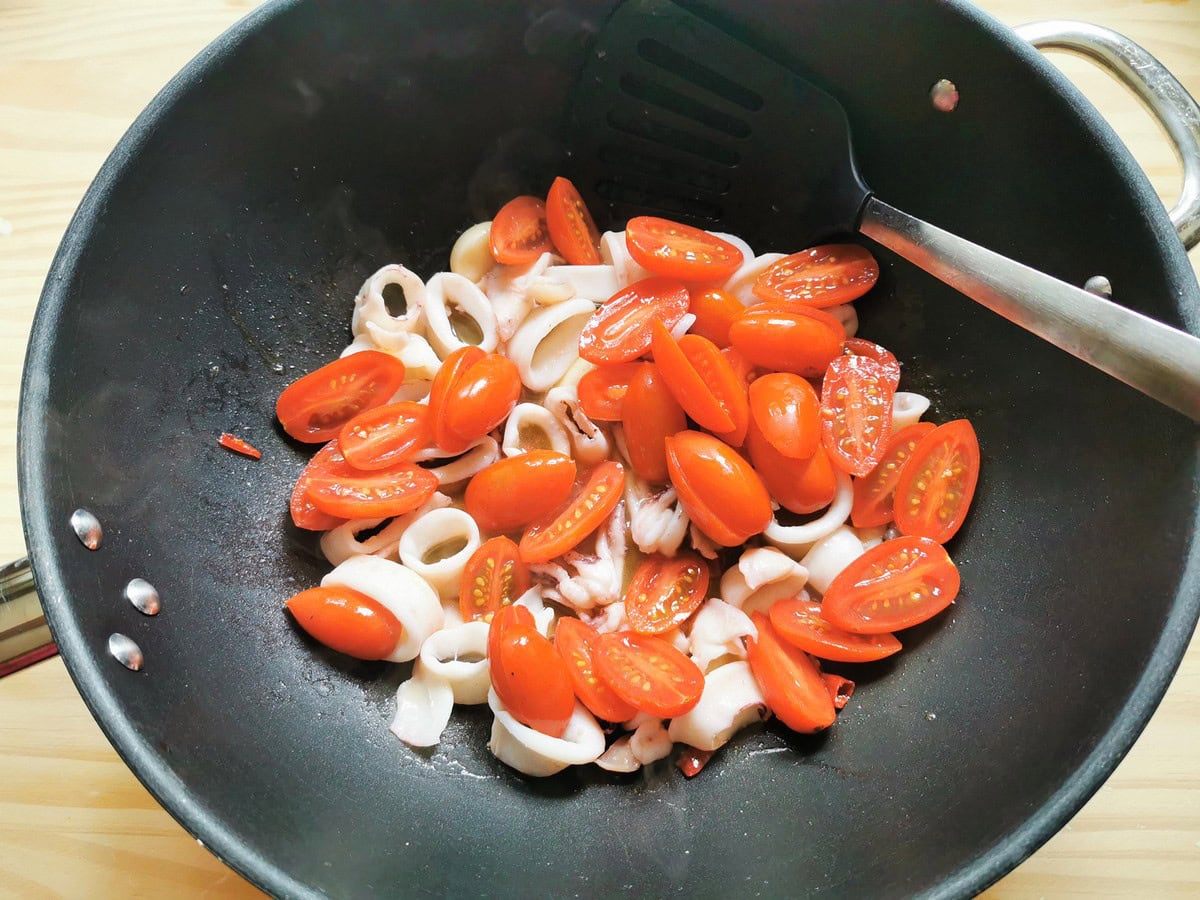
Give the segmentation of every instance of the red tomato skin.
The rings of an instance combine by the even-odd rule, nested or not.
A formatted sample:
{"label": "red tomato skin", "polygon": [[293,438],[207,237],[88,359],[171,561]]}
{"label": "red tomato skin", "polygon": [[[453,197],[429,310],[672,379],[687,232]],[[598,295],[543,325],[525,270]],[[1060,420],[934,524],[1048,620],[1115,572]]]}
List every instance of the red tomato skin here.
{"label": "red tomato skin", "polygon": [[276,401],[276,416],[287,433],[297,440],[308,443],[322,443],[336,437],[344,424],[360,412],[387,403],[402,385],[405,377],[405,367],[398,359],[380,351],[367,350],[337,359],[289,384]]}
{"label": "red tomato skin", "polygon": [[917,625],[932,618],[949,606],[957,596],[960,585],[959,572],[942,546],[926,538],[905,536],[878,544],[850,563],[831,583],[822,601],[822,616],[838,628],[858,634],[879,634],[893,632]]}
{"label": "red tomato skin", "polygon": [[431,443],[433,436],[426,405],[408,401],[389,404],[366,411],[351,419],[340,431],[338,441],[347,462],[355,468],[362,470],[383,469],[412,458]]}
{"label": "red tomato skin", "polygon": [[[592,472],[580,493],[558,512],[536,523],[526,530],[519,544],[520,557],[529,564],[546,562],[572,549],[603,524],[621,499],[624,485],[624,469],[619,463],[609,460],[598,465]],[[577,510],[581,516],[574,516]]]}
{"label": "red tomato skin", "polygon": [[893,634],[861,635],[839,629],[821,616],[821,604],[801,596],[779,600],[770,607],[769,616],[772,625],[780,638],[807,653],[820,659],[841,662],[871,662],[891,656],[903,648]]}
{"label": "red tomato skin", "polygon": [[566,662],[579,701],[600,720],[611,722],[625,722],[633,718],[638,711],[615,694],[609,686],[596,674],[594,661],[595,645],[600,636],[592,627],[578,619],[566,616],[557,620],[554,640],[555,648]]}
{"label": "red tomato skin", "polygon": [[522,724],[551,737],[561,737],[574,710],[575,700],[574,687],[565,662],[550,642],[533,627],[517,623],[505,628],[498,638],[496,657],[490,661],[492,686],[504,707]]}
{"label": "red tomato skin", "polygon": [[745,446],[750,462],[763,481],[772,499],[791,512],[804,515],[823,509],[832,502],[837,490],[837,477],[828,456],[820,445],[809,459],[797,459],[786,457],[766,441],[755,423],[751,421]]}
{"label": "red tomato skin", "polygon": [[[684,714],[696,706],[703,690],[704,680],[703,672],[690,659],[661,637],[623,632],[602,634],[597,641],[595,659],[598,673],[616,695],[642,712],[662,718],[673,718]],[[650,688],[642,688],[644,683],[650,683]]]}
{"label": "red tomato skin", "polygon": [[461,453],[468,448],[470,441],[464,440],[449,429],[446,414],[463,372],[485,356],[485,352],[474,346],[466,346],[453,351],[447,356],[433,379],[428,402],[430,422],[432,426],[434,440],[438,448],[451,455]]}
{"label": "red tomato skin", "polygon": [[222,446],[232,451],[256,460],[261,459],[263,453],[243,439],[227,432],[221,434],[218,439],[218,443]]}
{"label": "red tomato skin", "polygon": [[826,686],[836,710],[840,710],[845,707],[853,695],[855,688],[855,682],[842,676],[831,673],[822,673],[822,678]]}
{"label": "red tomato skin", "polygon": [[667,440],[667,455],[670,478],[689,517],[708,537],[721,546],[737,546],[766,528],[772,517],[770,498],[761,478],[738,453],[716,438],[697,431],[684,431]]}
{"label": "red tomato skin", "polygon": [[472,555],[465,566],[459,592],[460,612],[464,621],[482,620],[490,622],[499,609],[509,606],[529,589],[531,583],[528,568],[519,556],[517,545],[508,537],[498,536],[483,543]]}
{"label": "red tomato skin", "polygon": [[727,415],[732,423],[731,428],[714,430],[715,435],[731,446],[740,447],[744,442],[750,417],[747,388],[727,358],[713,342],[701,336],[688,334],[679,339],[678,346],[693,368],[703,380],[721,408]]}
{"label": "red tomato skin", "polygon": [[799,376],[788,373],[773,373],[757,379],[749,389],[749,403],[752,417],[764,439],[782,455],[796,459],[809,459],[820,444],[820,398],[809,382]]}
{"label": "red tomato skin", "polygon": [[622,421],[630,464],[636,474],[645,481],[653,483],[666,483],[669,478],[666,457],[666,439],[674,434],[687,428],[686,414],[668,388],[655,364],[643,363],[633,377],[623,405]]}
{"label": "red tomato skin", "polygon": [[489,662],[498,659],[500,641],[505,631],[510,627],[516,625],[523,625],[535,629],[536,624],[531,611],[526,607],[513,604],[506,606],[502,606],[494,612],[488,632],[487,655]]}
{"label": "red tomato skin", "polygon": [[492,256],[499,263],[509,265],[526,265],[538,259],[542,253],[551,251],[553,247],[548,228],[545,203],[540,198],[529,196],[518,196],[503,206],[493,220],[489,239]]}
{"label": "red tomato skin", "polygon": [[641,215],[629,220],[626,226],[626,243],[631,257],[648,271],[687,282],[723,282],[736,272],[744,260],[743,252],[734,245],[703,230],[662,218]]}
{"label": "red tomato skin", "polygon": [[894,390],[882,366],[874,360],[860,356],[839,356],[830,363],[823,382],[821,397],[821,440],[833,464],[848,474],[859,477],[867,475],[880,461],[890,440]]}
{"label": "red tomato skin", "polygon": [[548,231],[552,242],[559,253],[570,265],[600,265],[601,259],[598,248],[600,236],[598,230],[590,213],[572,182],[562,177],[556,177],[548,193],[546,203],[546,215]]}
{"label": "red tomato skin", "polygon": [[799,733],[816,733],[832,725],[836,717],[836,711],[818,666],[809,655],[780,639],[766,615],[756,610],[751,617],[759,636],[747,638],[747,659],[769,709],[790,729]]}
{"label": "red tomato skin", "polygon": [[706,290],[693,290],[689,310],[697,319],[688,332],[705,338],[722,348],[730,347],[729,330],[733,323],[745,311],[745,307],[732,295],[721,289],[710,289]]}
{"label": "red tomato skin", "polygon": [[619,291],[606,301],[588,321],[581,333],[579,354],[581,358],[598,365],[633,361],[643,355],[651,346],[651,323],[658,320],[668,329],[673,328],[687,312],[689,301],[688,291],[680,281],[656,276],[639,281]]}
{"label": "red tomato skin", "polygon": [[790,255],[772,264],[754,283],[753,292],[763,300],[781,300],[804,303],[819,307],[825,307],[850,302],[862,296],[876,283],[879,273],[878,263],[866,249],[854,244],[832,244],[814,247]]}
{"label": "red tomato skin", "polygon": [[469,482],[464,497],[466,510],[486,532],[507,533],[518,529],[559,509],[569,497],[576,475],[576,464],[571,458],[553,451],[536,450],[501,459],[480,471]]}
{"label": "red tomato skin", "polygon": [[730,327],[730,339],[733,347],[754,365],[773,371],[788,372],[805,377],[820,377],[828,365],[842,353],[844,330],[839,322],[828,314],[813,315],[817,310],[783,310],[776,308],[751,307]]}
{"label": "red tomato skin", "polygon": [[519,371],[512,361],[498,353],[488,353],[459,372],[441,413],[446,431],[469,444],[482,437],[505,420],[520,398],[521,382]]}
{"label": "red tomato skin", "polygon": [[578,394],[580,406],[588,417],[594,421],[622,421],[624,399],[627,394],[632,379],[638,372],[642,363],[636,362],[620,363],[599,366],[584,374],[578,385]]}
{"label": "red tomato skin", "polygon": [[[948,541],[958,532],[965,520],[977,486],[980,466],[980,450],[974,429],[966,419],[959,419],[942,425],[925,435],[913,450],[897,480],[895,514],[896,525],[903,534],[925,537],[942,544]],[[957,481],[944,477],[948,465]],[[952,450],[957,456],[946,458],[947,453]],[[934,453],[940,453],[937,461],[931,461]],[[952,502],[948,509],[943,503],[943,499]],[[922,483],[928,485],[924,491],[919,490]]]}
{"label": "red tomato skin", "polygon": [[403,626],[388,609],[367,595],[346,586],[310,588],[291,597],[285,604],[299,626],[314,639],[336,651],[359,659],[376,660],[387,658],[395,649],[403,637]]}
{"label": "red tomato skin", "polygon": [[346,461],[336,440],[332,440],[318,450],[310,460],[296,482],[290,500],[290,513],[293,522],[298,528],[315,531],[326,531],[336,527],[346,520],[319,510],[308,496],[308,485],[313,475],[320,473],[350,476],[358,474]]}
{"label": "red tomato skin", "polygon": [[893,434],[878,464],[865,476],[854,480],[854,499],[850,519],[855,527],[863,528],[884,525],[893,520],[893,499],[895,488],[905,465],[922,438],[937,427],[931,422],[917,422]]}
{"label": "red tomato skin", "polygon": [[675,339],[663,324],[655,322],[652,326],[652,348],[656,366],[668,388],[685,412],[702,427],[716,431],[727,431],[734,427],[733,419],[701,375],[684,352],[680,342]]}

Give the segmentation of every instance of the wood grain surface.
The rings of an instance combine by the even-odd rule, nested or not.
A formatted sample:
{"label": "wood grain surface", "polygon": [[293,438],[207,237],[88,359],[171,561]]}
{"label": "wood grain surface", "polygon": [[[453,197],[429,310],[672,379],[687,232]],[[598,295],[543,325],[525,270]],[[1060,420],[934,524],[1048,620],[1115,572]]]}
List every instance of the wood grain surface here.
{"label": "wood grain surface", "polygon": [[[23,554],[16,485],[15,444],[18,388],[27,336],[42,283],[66,224],[92,177],[137,113],[184,63],[255,4],[212,0],[149,0],[142,2],[63,0],[0,0],[0,560]],[[111,749],[75,691],[57,658],[0,681],[0,897],[250,897],[259,893],[199,845],[153,800]],[[986,894],[993,900],[1071,897],[1198,897],[1200,891],[1200,644],[1195,640],[1169,692],[1143,736],[1107,784],[1065,829]],[[1137,40],[1171,68],[1194,95],[1200,93],[1200,0],[984,0],[980,5],[1011,25],[1052,16],[1091,21],[1117,29]],[[1054,57],[1112,122],[1169,205],[1178,194],[1179,166],[1155,125],[1127,93],[1081,60]]]}

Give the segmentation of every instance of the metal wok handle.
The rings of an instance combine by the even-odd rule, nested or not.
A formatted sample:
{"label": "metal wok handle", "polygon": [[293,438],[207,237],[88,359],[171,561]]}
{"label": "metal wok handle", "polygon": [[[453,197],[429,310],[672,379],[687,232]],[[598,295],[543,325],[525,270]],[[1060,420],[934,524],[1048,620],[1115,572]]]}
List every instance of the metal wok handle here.
{"label": "metal wok handle", "polygon": [[1058,49],[1073,52],[1094,62],[1130,88],[1167,133],[1182,164],[1183,184],[1180,197],[1169,216],[1185,248],[1189,251],[1200,242],[1200,107],[1180,83],[1154,56],[1130,39],[1114,31],[1087,23],[1062,20],[1051,20],[1018,26],[1015,32],[1038,49]]}

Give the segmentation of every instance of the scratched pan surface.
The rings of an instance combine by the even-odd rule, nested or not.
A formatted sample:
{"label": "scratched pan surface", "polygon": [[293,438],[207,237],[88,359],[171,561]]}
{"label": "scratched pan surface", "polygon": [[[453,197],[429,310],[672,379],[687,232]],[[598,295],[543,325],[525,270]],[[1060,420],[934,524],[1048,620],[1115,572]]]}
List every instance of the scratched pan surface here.
{"label": "scratched pan surface", "polygon": [[[883,252],[881,285],[860,307],[864,329],[907,360],[906,384],[933,397],[936,418],[971,417],[983,446],[984,472],[972,517],[951,547],[966,587],[951,613],[908,635],[904,655],[859,674],[860,690],[828,735],[802,739],[770,726],[740,736],[690,783],[665,762],[638,776],[610,777],[589,768],[538,781],[507,772],[486,753],[487,716],[460,711],[436,752],[412,753],[386,732],[403,669],[347,662],[312,645],[281,614],[282,598],[316,582],[326,567],[285,520],[286,496],[308,453],[272,425],[273,400],[287,381],[327,360],[346,343],[352,296],[366,275],[397,260],[426,275],[444,267],[454,236],[519,191],[542,193],[555,173],[572,171],[564,101],[607,4],[378,2],[281,4],[256,13],[193,62],[155,101],[111,157],[73,222],[47,284],[31,342],[21,413],[21,474],[28,541],[47,610],[71,672],[106,733],[153,793],[207,846],[268,891],[290,896],[611,894],[763,895],[803,892],[859,897],[970,893],[1000,876],[1055,831],[1113,769],[1159,700],[1198,615],[1196,433],[1191,425],[1019,331]],[[1198,288],[1156,198],[1112,134],[1048,66],[994,23],[958,3],[776,2],[742,5],[738,15],[846,104],[865,178],[886,198],[936,223],[1075,283],[1106,274],[1122,302],[1172,323],[1195,325]],[[77,506],[93,509],[107,529],[103,549],[92,554],[66,528]],[[144,618],[120,594],[132,576],[150,579],[164,598],[161,616]],[[103,651],[113,631],[131,635],[146,652],[142,673],[125,671]],[[927,90],[941,76],[956,81],[964,101],[951,116],[933,112]],[[220,450],[215,434],[238,431],[265,451],[258,464]],[[774,222],[770,249],[792,250],[787,221]],[[750,140],[795,140],[800,136],[752,134]],[[765,229],[729,219],[728,231]]]}

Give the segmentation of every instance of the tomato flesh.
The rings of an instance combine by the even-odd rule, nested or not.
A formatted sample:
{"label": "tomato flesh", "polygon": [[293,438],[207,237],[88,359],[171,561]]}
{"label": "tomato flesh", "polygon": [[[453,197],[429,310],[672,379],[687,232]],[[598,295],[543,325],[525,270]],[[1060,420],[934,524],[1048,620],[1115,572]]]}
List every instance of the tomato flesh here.
{"label": "tomato flesh", "polygon": [[829,244],[815,247],[792,254],[772,264],[755,282],[753,289],[754,294],[764,300],[779,300],[803,303],[818,307],[827,307],[852,301],[862,296],[876,283],[879,273],[878,263],[866,249],[853,244]]}
{"label": "tomato flesh", "polygon": [[836,717],[836,711],[818,666],[808,654],[780,639],[767,616],[758,610],[750,616],[757,629],[757,638],[747,638],[747,659],[769,709],[790,729],[799,733],[814,733],[832,725]]}
{"label": "tomato flesh", "polygon": [[504,628],[498,639],[495,657],[490,660],[492,686],[504,706],[515,719],[528,727],[553,737],[561,737],[574,710],[575,696],[572,680],[565,661],[556,651],[551,643],[532,626],[516,623]]}
{"label": "tomato flesh", "polygon": [[359,473],[347,463],[336,440],[332,440],[314,454],[296,482],[290,500],[290,512],[293,523],[299,528],[307,530],[326,531],[336,527],[346,520],[319,510],[308,495],[310,479],[316,474],[327,474],[339,477],[352,477]]}
{"label": "tomato flesh", "polygon": [[781,639],[820,659],[842,662],[867,662],[882,659],[902,650],[900,642],[890,633],[867,635],[857,634],[837,628],[821,616],[821,604],[800,596],[775,601],[769,611],[770,621]]}
{"label": "tomato flesh", "polygon": [[634,283],[611,297],[592,315],[581,332],[579,354],[585,360],[598,364],[629,362],[644,354],[651,344],[651,322],[659,321],[670,330],[687,313],[689,301],[688,291],[679,281],[660,277],[651,277]]}
{"label": "tomato flesh", "polygon": [[963,523],[976,489],[980,466],[980,452],[974,429],[967,420],[955,420],[938,427],[925,435],[914,448],[896,483],[895,502],[895,523],[903,534],[921,536],[943,544],[955,535]]}
{"label": "tomato flesh", "polygon": [[331,515],[346,519],[363,518],[383,518],[402,515],[421,507],[438,488],[437,475],[417,466],[401,464],[391,469],[351,475],[332,474],[326,471],[317,472],[308,478],[307,495],[318,509]]}
{"label": "tomato flesh", "polygon": [[600,236],[591,214],[572,182],[562,177],[556,177],[548,193],[546,204],[546,221],[551,240],[558,252],[570,265],[600,265],[601,259],[598,248]]}
{"label": "tomato flesh", "polygon": [[846,355],[867,357],[880,364],[883,369],[884,376],[891,383],[893,391],[898,387],[901,375],[900,365],[895,355],[881,345],[865,339],[854,337],[845,339],[842,352]]}
{"label": "tomato flesh", "polygon": [[506,534],[558,510],[568,500],[576,475],[576,465],[570,457],[550,450],[534,450],[497,461],[476,474],[468,484],[464,498],[466,510],[484,530]]}
{"label": "tomato flesh", "polygon": [[772,373],[755,380],[749,389],[749,402],[751,414],[764,439],[782,455],[793,459],[807,459],[813,455],[820,443],[820,399],[815,390],[807,380],[791,373]]}
{"label": "tomato flesh", "polygon": [[624,401],[633,378],[640,371],[641,362],[626,362],[599,366],[584,374],[580,380],[577,389],[580,406],[586,415],[594,421],[621,421]]}
{"label": "tomato flesh", "polygon": [[524,265],[534,262],[544,253],[554,249],[548,228],[546,206],[541,199],[530,196],[518,196],[503,206],[493,219],[489,237],[492,256],[499,263],[509,265]]}
{"label": "tomato flesh", "polygon": [[402,385],[405,377],[405,367],[398,359],[380,351],[366,350],[340,358],[289,384],[280,395],[276,404],[276,415],[287,434],[305,443],[321,443],[336,437],[346,423],[364,411],[387,403]]}
{"label": "tomato flesh", "polygon": [[314,639],[334,650],[359,659],[375,660],[387,658],[396,648],[403,636],[403,627],[391,611],[368,595],[344,586],[310,588],[295,595],[284,603],[299,626]]}
{"label": "tomato flesh", "polygon": [[627,248],[633,260],[652,273],[690,282],[723,281],[729,278],[744,262],[743,252],[731,243],[700,229],[658,217],[642,216],[628,220],[625,231]]}
{"label": "tomato flesh", "polygon": [[806,377],[821,377],[829,363],[842,353],[845,330],[836,318],[819,310],[800,309],[788,310],[775,307],[751,307],[730,327],[730,339],[734,348],[753,364],[777,372],[788,372]]}
{"label": "tomato flesh", "polygon": [[230,450],[255,460],[260,459],[262,455],[260,451],[243,439],[232,434],[228,433],[222,433],[218,439],[218,443],[222,446]]}
{"label": "tomato flesh", "polygon": [[368,410],[351,419],[340,431],[338,441],[347,462],[359,470],[373,470],[387,468],[397,463],[407,461],[429,445],[433,438],[428,406],[412,402],[398,402]]}
{"label": "tomato flesh", "polygon": [[845,631],[863,634],[883,634],[914,626],[931,618],[946,608],[957,596],[960,583],[958,571],[942,546],[928,538],[904,536],[878,544],[850,563],[834,580],[825,594],[821,610],[822,617]]}
{"label": "tomato flesh", "polygon": [[848,474],[861,477],[868,474],[879,462],[890,440],[893,403],[895,391],[882,366],[870,358],[858,356],[839,356],[830,363],[823,382],[821,400],[821,424],[822,442],[833,463]]}
{"label": "tomato flesh", "polygon": [[595,647],[600,635],[591,627],[578,619],[566,616],[557,619],[553,645],[566,662],[574,687],[576,696],[585,707],[601,720],[612,722],[625,722],[637,715],[637,709],[617,696],[604,680],[600,678],[595,669]]}
{"label": "tomato flesh", "polygon": [[721,546],[737,546],[766,528],[772,517],[770,498],[761,478],[739,454],[717,438],[697,431],[684,431],[667,439],[667,457],[670,479],[689,518],[708,537]]}
{"label": "tomato flesh", "polygon": [[531,583],[528,568],[519,556],[517,545],[508,537],[500,536],[486,541],[472,554],[463,571],[459,594],[460,612],[465,622],[480,619],[490,622],[497,611],[512,604],[528,590]]}
{"label": "tomato flesh", "polygon": [[673,558],[655,554],[644,559],[637,569],[624,596],[626,614],[631,628],[641,634],[660,634],[685,623],[706,599],[710,575],[706,561],[696,553],[683,552]]}
{"label": "tomato flesh", "polygon": [[853,526],[862,528],[884,525],[893,520],[893,499],[896,486],[902,472],[913,451],[923,438],[935,429],[935,424],[927,422],[917,422],[893,434],[878,464],[867,475],[854,480],[854,497],[851,515]]}
{"label": "tomato flesh", "polygon": [[734,426],[733,419],[711,388],[689,359],[678,342],[660,322],[652,325],[652,347],[655,361],[670,392],[690,417],[703,427],[715,431],[730,431]]}
{"label": "tomato flesh", "polygon": [[655,364],[641,363],[637,374],[633,377],[623,406],[622,420],[629,462],[635,473],[644,480],[653,483],[665,483],[669,478],[666,457],[666,439],[687,428],[687,420],[683,409],[672,394]]}
{"label": "tomato flesh", "polygon": [[519,547],[521,557],[529,564],[546,562],[574,548],[601,525],[621,500],[624,483],[624,469],[619,463],[609,460],[596,467],[580,493],[561,510],[529,528],[522,537]]}
{"label": "tomato flesh", "polygon": [[661,637],[625,632],[601,635],[596,643],[595,657],[596,671],[617,696],[640,711],[661,718],[672,718],[685,714],[699,702],[704,684],[704,675],[693,661]]}

